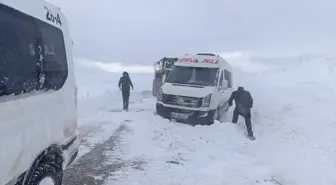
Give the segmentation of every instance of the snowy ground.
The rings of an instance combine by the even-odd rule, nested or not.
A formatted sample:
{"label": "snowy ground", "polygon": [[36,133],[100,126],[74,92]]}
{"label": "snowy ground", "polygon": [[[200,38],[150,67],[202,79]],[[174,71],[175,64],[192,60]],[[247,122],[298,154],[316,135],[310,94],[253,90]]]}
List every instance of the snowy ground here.
{"label": "snowy ground", "polygon": [[317,185],[335,185],[336,179],[334,172],[336,168],[336,110],[334,106],[336,102],[336,58],[321,57],[310,60],[300,58],[286,66],[272,62],[271,66],[262,63],[245,65],[246,66],[262,66],[263,71],[253,72],[236,67],[235,82],[243,85],[251,92],[255,102],[253,110],[253,124],[256,140],[252,142],[244,137],[245,127],[241,117],[237,126],[231,123],[232,110],[223,118],[222,122],[209,126],[199,126],[193,127],[183,124],[168,121],[154,115],[155,99],[151,97],[151,84],[153,75],[149,73],[130,74],[135,86],[135,90],[131,95],[130,112],[121,112],[121,94],[116,87],[121,73],[109,73],[97,68],[87,67],[77,64],[77,77],[80,95],[79,105],[80,129],[83,138],[80,155],[65,175],[65,185],[83,184],[120,185],[136,185],[140,184],[167,185],[226,185]]}

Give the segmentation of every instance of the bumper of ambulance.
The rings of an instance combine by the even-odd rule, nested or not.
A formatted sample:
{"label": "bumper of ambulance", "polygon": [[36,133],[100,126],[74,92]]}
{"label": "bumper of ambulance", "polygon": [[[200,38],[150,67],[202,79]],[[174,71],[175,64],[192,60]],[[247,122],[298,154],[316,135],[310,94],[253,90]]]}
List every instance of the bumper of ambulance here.
{"label": "bumper of ambulance", "polygon": [[164,118],[169,120],[173,119],[193,125],[208,125],[213,123],[214,119],[213,120],[214,116],[216,110],[212,110],[207,108],[199,108],[179,107],[171,105],[164,104],[161,102],[157,102],[156,105],[156,110],[157,114]]}
{"label": "bumper of ambulance", "polygon": [[80,138],[79,135],[75,135],[67,140],[62,146],[64,162],[63,169],[66,169],[69,165],[73,163],[77,156],[79,151],[80,142]]}

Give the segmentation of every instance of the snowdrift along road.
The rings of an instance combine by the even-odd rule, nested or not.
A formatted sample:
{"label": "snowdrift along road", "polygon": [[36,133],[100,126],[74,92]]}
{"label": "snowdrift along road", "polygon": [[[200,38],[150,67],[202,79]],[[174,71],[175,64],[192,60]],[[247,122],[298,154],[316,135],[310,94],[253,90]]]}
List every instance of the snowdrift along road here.
{"label": "snowdrift along road", "polygon": [[[151,97],[148,91],[134,91],[131,96],[132,102],[130,112],[118,112],[121,106],[121,97],[120,92],[113,89],[117,82],[119,75],[101,72],[81,74],[85,69],[79,67],[77,71],[81,94],[80,109],[80,122],[82,131],[85,136],[80,155],[95,155],[92,151],[100,144],[112,137],[113,133],[122,126],[123,132],[117,136],[118,140],[112,149],[108,147],[102,152],[106,160],[100,161],[101,167],[117,163],[119,168],[100,175],[89,170],[81,175],[98,179],[104,184],[162,184],[166,185],[179,184],[210,184],[214,185],[233,184],[249,185],[258,184],[308,185],[313,184],[333,185],[336,181],[334,174],[336,167],[336,134],[336,111],[334,107],[336,99],[335,79],[336,75],[335,65],[336,59],[324,57],[308,61],[299,61],[286,67],[274,65],[269,70],[256,73],[243,72],[237,68],[235,81],[243,85],[251,92],[255,102],[252,119],[255,133],[257,140],[251,141],[244,137],[245,126],[241,117],[238,125],[231,124],[231,111],[225,116],[222,123],[216,123],[211,126],[201,126],[193,127],[168,121],[153,115],[155,99]],[[132,73],[131,77],[135,84],[147,82],[150,88],[152,74],[142,74],[132,78]],[[93,82],[86,85],[83,76]],[[76,174],[76,167],[72,169],[72,173]],[[85,165],[79,168],[90,168]],[[94,81],[95,87],[91,88]],[[82,163],[79,158],[78,164]],[[136,90],[139,86],[135,85]]]}

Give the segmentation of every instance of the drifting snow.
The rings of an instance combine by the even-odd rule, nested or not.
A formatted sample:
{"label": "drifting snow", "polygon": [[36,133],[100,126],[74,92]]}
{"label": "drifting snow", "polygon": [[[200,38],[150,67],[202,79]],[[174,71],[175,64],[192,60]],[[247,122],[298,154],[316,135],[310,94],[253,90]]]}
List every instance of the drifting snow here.
{"label": "drifting snow", "polygon": [[336,71],[335,67],[336,61],[333,57],[323,57],[304,60],[300,57],[302,59],[292,63],[286,67],[280,67],[270,71],[253,75],[241,80],[245,82],[255,96],[255,119],[259,125],[256,128],[258,133],[260,146],[259,153],[260,158],[275,170],[292,181],[293,184],[333,184],[336,180],[333,172],[336,168],[336,161],[334,157],[336,153],[335,143],[336,139],[335,133],[336,129],[336,112],[334,107],[336,99],[336,89],[335,87]]}
{"label": "drifting snow", "polygon": [[[286,66],[274,64],[256,73],[247,69],[235,69],[235,83],[244,85],[251,93],[255,101],[252,119],[256,140],[251,141],[244,137],[245,127],[242,117],[237,125],[231,124],[232,108],[224,118],[223,123],[217,123],[211,126],[202,126],[192,127],[183,124],[171,122],[153,115],[155,102],[148,91],[141,91],[151,89],[152,75],[148,74],[132,78],[135,84],[141,84],[142,90],[132,92],[131,97],[133,101],[130,112],[119,112],[121,105],[121,96],[119,91],[114,89],[120,76],[101,72],[83,73],[79,68],[78,73],[84,78],[79,78],[81,94],[80,124],[82,128],[92,125],[100,125],[101,131],[99,135],[91,133],[87,137],[92,146],[109,138],[111,132],[126,120],[133,120],[126,123],[129,132],[123,135],[123,145],[118,147],[119,158],[125,161],[140,161],[138,167],[129,166],[113,176],[107,184],[162,184],[166,185],[183,184],[206,184],[217,185],[230,184],[251,185],[284,184],[307,185],[314,184],[333,185],[336,181],[334,173],[336,169],[336,134],[336,112],[334,106],[336,102],[335,69],[336,60],[329,57],[322,57],[311,60],[298,60]],[[102,124],[111,120],[114,124]],[[90,83],[85,84],[87,78]],[[136,112],[142,108],[143,112]],[[248,64],[255,67],[253,63]]]}
{"label": "drifting snow", "polygon": [[[75,62],[76,72],[76,77],[78,88],[78,109],[79,127],[80,135],[83,137],[89,137],[92,132],[93,136],[90,141],[89,147],[86,145],[81,145],[79,156],[80,156],[90,151],[96,144],[105,140],[112,134],[108,132],[102,137],[93,134],[94,132],[102,129],[110,131],[116,130],[120,126],[120,122],[116,121],[116,117],[119,116],[108,114],[114,112],[121,112],[122,104],[122,96],[118,86],[118,82],[124,69],[121,70],[116,73],[112,73],[96,65],[96,62],[82,60],[78,60]],[[153,74],[149,73],[141,73],[141,71],[135,71],[138,73],[130,73],[130,74],[135,90],[131,92],[130,99],[130,103],[131,105],[137,102],[141,102],[145,97],[149,97],[152,93],[147,89],[151,89],[151,83],[147,83],[153,79]],[[143,104],[138,106],[143,107]],[[130,108],[131,111],[134,108]]]}

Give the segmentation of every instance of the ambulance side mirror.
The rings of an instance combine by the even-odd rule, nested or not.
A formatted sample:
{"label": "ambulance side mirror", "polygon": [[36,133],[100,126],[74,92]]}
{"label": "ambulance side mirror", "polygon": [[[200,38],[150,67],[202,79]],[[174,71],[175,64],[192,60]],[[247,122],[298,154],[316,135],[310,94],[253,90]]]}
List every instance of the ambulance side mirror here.
{"label": "ambulance side mirror", "polygon": [[167,76],[165,75],[167,74],[163,74],[162,77],[162,85],[165,81]]}

